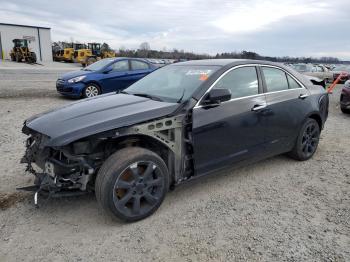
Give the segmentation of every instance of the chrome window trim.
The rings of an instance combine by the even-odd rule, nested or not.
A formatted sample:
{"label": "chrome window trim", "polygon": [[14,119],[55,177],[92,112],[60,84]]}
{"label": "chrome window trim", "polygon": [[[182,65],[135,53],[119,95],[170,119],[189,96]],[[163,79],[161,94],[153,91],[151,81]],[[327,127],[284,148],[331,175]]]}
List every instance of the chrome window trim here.
{"label": "chrome window trim", "polygon": [[[237,98],[234,98],[230,100],[222,102],[221,104],[224,104],[230,102],[244,99],[249,98],[257,97],[261,96],[265,96],[264,92],[259,94],[248,96],[241,97]],[[196,108],[201,108],[205,106],[206,105],[199,105],[198,103],[194,106],[194,110]]]}
{"label": "chrome window trim", "polygon": [[[200,99],[199,99],[193,109],[198,108],[202,108],[203,106],[204,105],[200,105],[205,95],[214,87],[216,83],[222,79],[226,74],[238,68],[247,67],[268,67],[275,68],[281,70],[287,74],[292,78],[301,86],[300,88],[296,88],[283,90],[278,91],[266,92],[254,95],[241,97],[232,99],[224,102],[223,103],[239,100],[247,98],[255,97],[263,95],[272,94],[276,93],[289,91],[303,89],[307,90],[306,88],[299,80],[284,69],[280,67],[272,65],[262,64],[246,64],[242,65],[238,65],[231,68],[226,71],[217,79],[215,81],[207,90]],[[257,77],[259,81],[258,73]]]}
{"label": "chrome window trim", "polygon": [[[227,74],[233,70],[234,70],[238,68],[247,67],[256,67],[259,65],[257,64],[244,64],[246,65],[241,65],[235,66],[231,68],[226,71],[217,79],[215,81],[207,90],[200,99],[199,99],[194,108],[198,108],[202,107],[200,104],[203,98],[216,84],[218,82]],[[239,99],[247,98],[249,97],[263,95],[263,93],[259,94],[257,94],[255,95],[242,97],[238,98],[234,98],[230,100],[223,102],[224,103],[230,102]],[[257,72],[257,79],[259,82],[259,77]]]}

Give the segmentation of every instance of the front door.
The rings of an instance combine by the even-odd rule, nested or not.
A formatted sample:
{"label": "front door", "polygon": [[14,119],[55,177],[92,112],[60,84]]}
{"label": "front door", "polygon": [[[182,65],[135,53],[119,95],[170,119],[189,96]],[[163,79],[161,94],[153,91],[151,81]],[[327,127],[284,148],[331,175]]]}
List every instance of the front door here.
{"label": "front door", "polygon": [[120,60],[122,61],[118,61],[111,65],[112,69],[111,71],[105,74],[103,74],[103,79],[101,79],[102,85],[102,86],[104,93],[122,90],[129,86],[131,81],[130,79],[131,71],[129,67],[129,63],[128,60]]}
{"label": "front door", "polygon": [[145,62],[137,60],[130,60],[131,71],[130,80],[130,84],[131,84],[139,80],[151,72],[149,65]]}
{"label": "front door", "polygon": [[225,74],[214,84],[213,88],[225,88],[231,90],[232,96],[231,100],[223,103],[215,107],[207,107],[200,105],[196,106],[193,111],[193,127],[194,155],[195,169],[198,175],[203,174],[222,167],[263,153],[264,149],[264,138],[265,116],[264,112],[266,105],[265,96],[262,92],[262,87],[259,80],[256,67],[252,66],[244,66],[239,68],[231,69]]}

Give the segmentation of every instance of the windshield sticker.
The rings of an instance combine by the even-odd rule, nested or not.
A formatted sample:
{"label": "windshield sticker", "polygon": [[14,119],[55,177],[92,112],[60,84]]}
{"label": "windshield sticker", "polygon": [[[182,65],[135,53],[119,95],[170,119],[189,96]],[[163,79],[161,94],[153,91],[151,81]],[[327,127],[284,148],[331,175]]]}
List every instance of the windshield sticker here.
{"label": "windshield sticker", "polygon": [[188,75],[208,75],[213,71],[211,70],[190,70],[185,74]]}
{"label": "windshield sticker", "polygon": [[199,80],[202,81],[206,81],[208,79],[208,75],[206,74],[201,74]]}

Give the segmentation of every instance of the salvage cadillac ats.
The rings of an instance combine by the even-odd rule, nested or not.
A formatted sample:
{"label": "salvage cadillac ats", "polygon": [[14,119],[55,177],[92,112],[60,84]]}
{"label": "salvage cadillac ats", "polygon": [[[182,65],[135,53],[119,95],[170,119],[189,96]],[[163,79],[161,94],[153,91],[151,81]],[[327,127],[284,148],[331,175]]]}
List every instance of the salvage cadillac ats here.
{"label": "salvage cadillac ats", "polygon": [[52,197],[81,194],[94,191],[98,202],[103,209],[113,216],[126,221],[135,221],[145,218],[157,210],[169,189],[184,182],[226,167],[243,165],[286,152],[295,159],[303,161],[311,158],[317,149],[319,138],[328,114],[328,95],[321,86],[315,85],[291,68],[270,62],[247,60],[202,60],[185,62],[171,65],[159,69],[132,85],[120,94],[111,93],[71,104],[58,109],[35,116],[25,121],[23,131],[28,136],[25,155],[21,161],[27,164],[27,171],[35,176],[35,185],[29,188],[35,191],[35,203],[41,196]]}

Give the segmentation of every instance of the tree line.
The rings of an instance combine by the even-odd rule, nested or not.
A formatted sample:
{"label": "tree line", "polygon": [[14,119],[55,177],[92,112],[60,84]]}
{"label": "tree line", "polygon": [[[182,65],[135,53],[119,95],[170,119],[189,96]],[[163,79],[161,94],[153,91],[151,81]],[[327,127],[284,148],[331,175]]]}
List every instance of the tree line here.
{"label": "tree line", "polygon": [[[229,58],[234,59],[243,59],[266,60],[275,62],[296,63],[315,63],[336,64],[341,62],[338,58],[334,57],[322,57],[318,58],[310,57],[293,57],[285,56],[281,57],[269,56],[263,56],[251,51],[231,52],[218,53],[215,55],[204,54],[200,54],[192,52],[187,52],[183,50],[174,49],[170,51],[168,50],[151,50],[149,42],[143,42],[138,49],[131,49],[121,48],[116,51],[117,57],[125,57],[148,58],[163,59],[186,60],[213,59],[225,59]],[[53,42],[53,50],[61,49],[67,47],[67,44],[72,46],[72,43],[60,42]],[[107,50],[111,50],[110,45],[103,43],[102,48]]]}
{"label": "tree line", "polygon": [[164,51],[158,50],[144,49],[138,48],[140,49],[121,49],[117,51],[117,55],[123,57],[153,58],[160,59],[190,60],[209,59],[225,59],[229,58],[234,59],[243,59],[266,60],[275,62],[296,63],[320,63],[333,64],[340,63],[340,59],[333,57],[323,57],[319,58],[309,57],[293,57],[285,56],[281,57],[267,56],[263,56],[251,51],[232,52],[218,53],[216,55],[202,54],[198,54],[191,52],[186,52],[183,50],[179,50],[175,49],[171,51]]}

